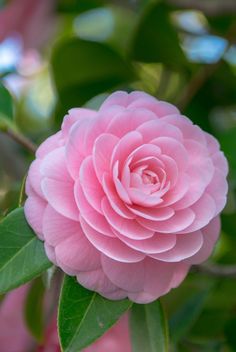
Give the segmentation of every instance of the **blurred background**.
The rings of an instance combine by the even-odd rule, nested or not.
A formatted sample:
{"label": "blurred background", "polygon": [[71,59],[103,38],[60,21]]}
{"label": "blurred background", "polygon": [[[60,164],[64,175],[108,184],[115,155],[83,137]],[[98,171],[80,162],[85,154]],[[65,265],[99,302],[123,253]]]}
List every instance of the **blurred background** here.
{"label": "blurred background", "polygon": [[[177,105],[183,113],[204,129],[217,137],[228,159],[230,167],[229,182],[230,188],[227,205],[222,216],[222,234],[211,261],[221,265],[236,265],[236,0],[168,0],[162,1],[140,0],[115,1],[95,0],[0,0],[0,217],[4,216],[11,210],[18,206],[23,180],[30,162],[35,157],[31,151],[48,136],[58,129],[66,112],[73,107],[84,106],[96,109],[110,92],[119,89],[130,91],[136,89],[141,90]],[[166,296],[163,300],[169,317],[173,351],[236,351],[236,276],[220,273],[192,272],[183,285]]]}

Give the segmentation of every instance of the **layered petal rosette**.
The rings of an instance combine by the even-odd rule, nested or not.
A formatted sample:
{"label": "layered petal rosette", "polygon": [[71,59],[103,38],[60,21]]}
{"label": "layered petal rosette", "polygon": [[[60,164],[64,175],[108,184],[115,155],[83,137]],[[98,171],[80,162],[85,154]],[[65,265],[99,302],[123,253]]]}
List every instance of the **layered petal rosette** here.
{"label": "layered petal rosette", "polygon": [[39,237],[45,242],[45,250],[51,261],[69,275],[75,275],[79,283],[90,290],[95,290],[105,297],[112,299],[120,299],[126,297],[138,303],[151,302],[180,284],[186,275],[191,265],[205,261],[212,251],[219,234],[220,227],[219,214],[226,202],[227,186],[226,178],[228,170],[227,162],[215,138],[202,130],[179,112],[175,106],[156,99],[142,92],[127,93],[119,91],[108,97],[98,111],[77,108],[70,110],[64,120],[60,131],[46,140],[37,150],[36,158],[30,166],[26,187],[28,197],[25,206],[26,218]]}

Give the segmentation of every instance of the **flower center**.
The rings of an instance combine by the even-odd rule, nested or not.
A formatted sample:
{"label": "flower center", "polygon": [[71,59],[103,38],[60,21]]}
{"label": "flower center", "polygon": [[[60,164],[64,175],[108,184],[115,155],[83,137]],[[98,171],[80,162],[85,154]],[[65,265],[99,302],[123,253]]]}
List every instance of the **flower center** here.
{"label": "flower center", "polygon": [[142,180],[144,184],[148,184],[157,185],[155,184],[159,183],[159,181],[158,177],[153,171],[149,170],[144,170],[142,174]]}

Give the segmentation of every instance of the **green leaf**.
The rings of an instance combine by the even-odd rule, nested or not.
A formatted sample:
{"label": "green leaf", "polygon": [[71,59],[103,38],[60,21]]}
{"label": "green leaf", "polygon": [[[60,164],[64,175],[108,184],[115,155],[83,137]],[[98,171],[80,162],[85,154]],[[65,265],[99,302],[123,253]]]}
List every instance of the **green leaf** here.
{"label": "green leaf", "polygon": [[13,118],[13,100],[9,92],[4,85],[0,82],[0,114],[5,116],[3,117],[11,119]]}
{"label": "green leaf", "polygon": [[89,345],[102,335],[114,324],[125,311],[129,309],[132,303],[127,299],[119,301],[111,301],[104,298],[95,292],[89,291],[79,285],[74,277],[65,276],[60,297],[58,322],[60,342],[62,347],[63,352],[77,352]]}
{"label": "green leaf", "polygon": [[134,352],[169,352],[168,343],[168,327],[163,309],[161,304],[159,300],[158,300],[150,304],[142,305],[134,304],[131,311],[130,321],[132,344]]}
{"label": "green leaf", "polygon": [[33,283],[29,291],[26,299],[24,313],[25,321],[30,332],[31,332],[32,336],[34,336],[38,342],[42,342],[43,340],[44,329],[43,308],[43,301],[45,289],[41,278],[37,278]]}
{"label": "green leaf", "polygon": [[49,261],[45,254],[43,244],[36,236],[26,221],[23,208],[18,208],[10,213],[7,217],[4,218],[0,224],[0,293],[3,293],[21,285],[36,277],[52,265]]}
{"label": "green leaf", "polygon": [[185,337],[187,333],[191,328],[194,324],[200,315],[202,311],[211,290],[207,289],[199,293],[194,294],[189,300],[187,300],[185,304],[180,307],[172,317],[170,321],[170,334],[172,342],[176,342],[183,337]]}
{"label": "green leaf", "polygon": [[186,64],[186,59],[180,46],[177,33],[170,20],[169,8],[164,4],[160,3],[158,4],[151,4],[144,13],[136,30],[131,46],[131,55],[132,59],[143,62],[160,62],[172,68],[178,68],[184,64]]}
{"label": "green leaf", "polygon": [[60,101],[64,109],[64,112],[70,108],[81,105],[93,97],[97,95],[134,79],[134,75],[132,67],[115,51],[105,44],[73,38],[69,40],[61,42],[55,49],[52,56],[52,70],[55,83],[58,93]]}

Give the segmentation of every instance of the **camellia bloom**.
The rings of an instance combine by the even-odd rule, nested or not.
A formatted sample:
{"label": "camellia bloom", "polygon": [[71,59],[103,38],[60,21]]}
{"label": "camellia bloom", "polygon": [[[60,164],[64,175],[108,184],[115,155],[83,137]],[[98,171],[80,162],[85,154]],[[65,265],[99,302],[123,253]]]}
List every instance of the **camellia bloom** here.
{"label": "camellia bloom", "polygon": [[138,303],[151,302],[180,284],[186,275],[191,265],[203,262],[210,255],[219,234],[220,227],[219,214],[226,202],[227,185],[226,178],[228,170],[227,162],[215,138],[203,131],[180,113],[176,107],[168,103],[160,101],[142,92],[116,92],[106,99],[98,111],[83,109],[72,109],[65,118],[60,131],[46,140],[37,150],[36,159],[30,167],[26,185],[27,199],[25,206],[26,218],[39,237],[45,242],[45,250],[50,260],[68,274],[76,276],[79,283],[88,289],[93,290],[110,299],[120,299],[126,297]]}

